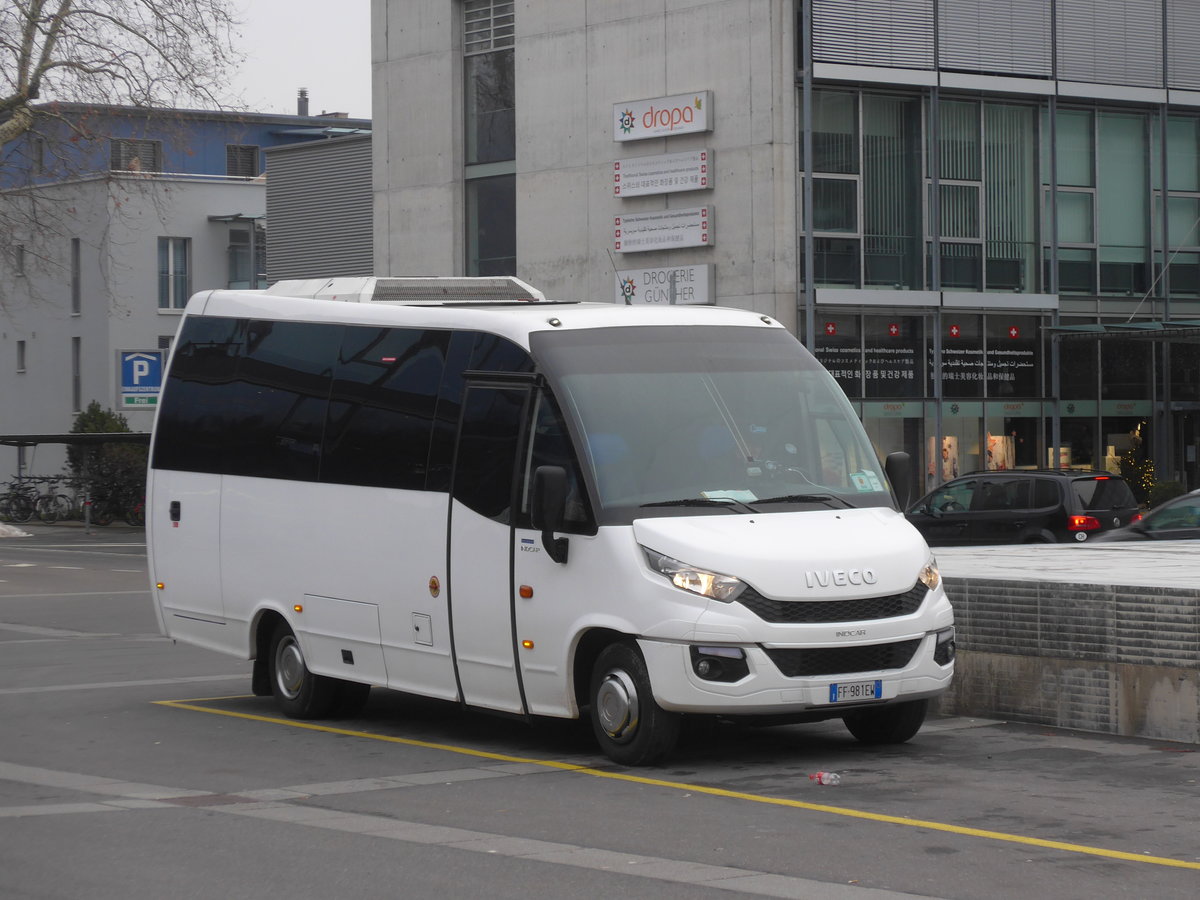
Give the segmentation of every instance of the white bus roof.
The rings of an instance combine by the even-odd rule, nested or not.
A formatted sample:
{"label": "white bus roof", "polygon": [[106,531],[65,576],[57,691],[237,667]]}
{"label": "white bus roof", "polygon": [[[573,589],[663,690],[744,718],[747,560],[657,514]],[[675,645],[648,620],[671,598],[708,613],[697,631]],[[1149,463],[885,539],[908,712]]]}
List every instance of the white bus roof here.
{"label": "white bus roof", "polygon": [[346,277],[279,281],[266,290],[267,294],[283,296],[350,302],[367,302],[409,305],[423,305],[475,303],[546,302],[545,294],[513,276],[476,277],[431,276],[427,277]]}
{"label": "white bus roof", "polygon": [[[380,325],[391,327],[480,330],[502,335],[527,348],[532,331],[659,326],[785,327],[772,317],[742,309],[694,305],[627,305],[610,302],[588,302],[477,298],[468,300],[372,301],[329,302],[363,296],[364,291],[342,293],[335,291],[326,296],[311,288],[313,294],[284,293],[293,285],[332,285],[338,282],[362,282],[367,279],[325,279],[318,282],[280,282],[268,290],[212,290],[195,294],[187,305],[186,314],[276,320]],[[369,279],[383,283],[393,279]]]}

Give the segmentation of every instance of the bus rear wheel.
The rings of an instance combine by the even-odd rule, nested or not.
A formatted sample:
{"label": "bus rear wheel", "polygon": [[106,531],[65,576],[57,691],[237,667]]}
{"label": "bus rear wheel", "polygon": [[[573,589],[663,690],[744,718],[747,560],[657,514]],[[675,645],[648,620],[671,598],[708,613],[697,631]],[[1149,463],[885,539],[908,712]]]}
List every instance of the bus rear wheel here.
{"label": "bus rear wheel", "polygon": [[330,714],[337,700],[337,680],[314,674],[308,670],[300,644],[289,626],[281,622],[277,627],[272,638],[269,659],[269,676],[273,695],[282,712],[291,718],[308,719],[321,718]]}
{"label": "bus rear wheel", "polygon": [[591,719],[594,733],[603,752],[613,761],[626,766],[650,765],[661,761],[671,753],[678,740],[681,722],[680,715],[663,710],[654,700],[644,659],[639,649],[629,641],[607,646],[596,660],[591,681]]}
{"label": "bus rear wheel", "polygon": [[854,737],[862,743],[874,745],[904,743],[916,735],[925,720],[928,707],[928,700],[917,700],[887,706],[875,709],[858,710],[843,717],[844,724]]}

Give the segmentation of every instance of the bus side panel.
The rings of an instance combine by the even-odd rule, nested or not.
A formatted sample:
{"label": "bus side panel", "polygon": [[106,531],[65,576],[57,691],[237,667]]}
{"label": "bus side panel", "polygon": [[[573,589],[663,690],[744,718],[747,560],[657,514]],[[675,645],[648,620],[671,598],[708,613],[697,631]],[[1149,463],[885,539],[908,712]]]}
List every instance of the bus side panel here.
{"label": "bus side panel", "polygon": [[[447,495],[435,492],[227,476],[221,528],[224,555],[223,577],[228,620],[246,630],[256,611],[267,607],[279,611],[293,626],[313,672],[444,699],[458,698],[451,660],[445,590]],[[344,648],[351,652],[350,662],[341,654]],[[429,586],[436,576],[437,591]]]}
{"label": "bus side panel", "polygon": [[164,633],[173,638],[246,658],[248,645],[243,635],[237,634],[227,626],[221,585],[220,518],[222,475],[162,470],[153,470],[149,490],[148,536],[151,564],[151,582],[164,585],[154,592]]}

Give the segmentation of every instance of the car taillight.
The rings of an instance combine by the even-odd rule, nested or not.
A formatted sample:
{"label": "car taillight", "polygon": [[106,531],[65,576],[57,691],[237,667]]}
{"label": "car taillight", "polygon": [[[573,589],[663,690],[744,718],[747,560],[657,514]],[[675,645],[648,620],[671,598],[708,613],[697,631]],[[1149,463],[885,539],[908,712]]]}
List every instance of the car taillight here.
{"label": "car taillight", "polygon": [[1133,515],[1130,521],[1131,523],[1141,521],[1143,518],[1143,514],[1139,512]]}
{"label": "car taillight", "polygon": [[1068,528],[1071,531],[1087,531],[1096,530],[1101,528],[1101,523],[1097,518],[1090,516],[1075,515],[1070,517]]}

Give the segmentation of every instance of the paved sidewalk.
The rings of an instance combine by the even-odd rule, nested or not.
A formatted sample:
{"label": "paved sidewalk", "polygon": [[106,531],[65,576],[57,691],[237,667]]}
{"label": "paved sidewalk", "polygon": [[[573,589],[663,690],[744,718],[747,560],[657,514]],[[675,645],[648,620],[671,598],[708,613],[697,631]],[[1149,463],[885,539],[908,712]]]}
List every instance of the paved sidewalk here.
{"label": "paved sidewalk", "polygon": [[973,547],[934,547],[933,551],[944,577],[962,579],[992,579],[1022,581],[1044,581],[1078,584],[1123,585],[1200,589],[1200,541],[1101,543],[1076,545],[1040,544]]}

